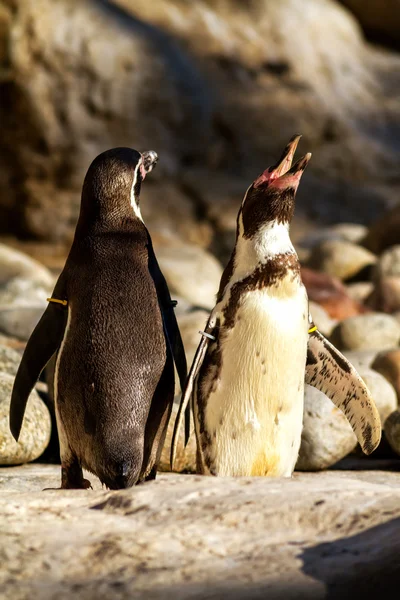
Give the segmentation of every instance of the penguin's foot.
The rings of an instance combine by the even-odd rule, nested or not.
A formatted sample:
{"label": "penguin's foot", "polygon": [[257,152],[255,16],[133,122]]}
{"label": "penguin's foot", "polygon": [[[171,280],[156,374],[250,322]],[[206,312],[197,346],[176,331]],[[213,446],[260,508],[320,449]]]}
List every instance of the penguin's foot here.
{"label": "penguin's foot", "polygon": [[93,489],[91,484],[89,480],[83,478],[83,474],[82,469],[78,461],[75,459],[74,461],[68,464],[62,463],[61,468],[61,489]]}

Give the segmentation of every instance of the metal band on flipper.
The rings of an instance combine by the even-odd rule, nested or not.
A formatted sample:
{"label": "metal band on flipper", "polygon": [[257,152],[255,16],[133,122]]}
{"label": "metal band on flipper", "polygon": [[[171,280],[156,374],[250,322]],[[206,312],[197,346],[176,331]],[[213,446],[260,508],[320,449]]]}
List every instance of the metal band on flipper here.
{"label": "metal band on flipper", "polygon": [[347,359],[316,329],[309,335],[305,378],[305,382],[323,392],[343,412],[350,423],[364,453],[369,454],[375,450],[381,440],[381,424],[378,411],[367,387],[355,369]]}

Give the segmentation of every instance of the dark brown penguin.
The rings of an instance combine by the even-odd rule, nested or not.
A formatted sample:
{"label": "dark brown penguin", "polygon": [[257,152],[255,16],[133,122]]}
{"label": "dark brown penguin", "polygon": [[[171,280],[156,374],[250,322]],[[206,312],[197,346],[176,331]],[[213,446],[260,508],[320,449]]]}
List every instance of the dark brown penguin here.
{"label": "dark brown penguin", "polygon": [[115,148],[99,155],[90,166],[84,181],[80,214],[73,243],[67,260],[46,310],[28,342],[14,384],[10,412],[10,428],[14,438],[18,439],[28,396],[40,373],[53,354],[57,352],[54,382],[54,389],[62,471],[61,488],[86,488],[91,484],[83,478],[82,467],[93,473],[110,489],[125,488],[155,476],[164,440],[174,395],[174,359],[182,386],[186,377],[186,360],[168,288],[157,262],[149,233],[141,217],[139,202],[141,183],[157,162],[157,155],[152,151],[141,153],[129,148]]}

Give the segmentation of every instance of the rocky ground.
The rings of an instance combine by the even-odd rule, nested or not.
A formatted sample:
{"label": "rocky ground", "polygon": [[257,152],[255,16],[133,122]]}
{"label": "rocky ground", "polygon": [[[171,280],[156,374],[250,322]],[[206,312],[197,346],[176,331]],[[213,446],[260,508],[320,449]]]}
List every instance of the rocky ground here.
{"label": "rocky ground", "polygon": [[397,598],[400,579],[400,473],[380,470],[376,471],[337,470],[319,473],[297,473],[290,481],[263,478],[221,479],[187,475],[160,475],[156,481],[126,491],[110,492],[102,490],[94,480],[94,491],[41,491],[59,484],[59,469],[53,466],[36,464],[0,470],[0,502],[1,538],[0,586],[4,600],[34,598],[44,600],[129,598],[217,599],[227,597],[241,599],[326,599],[375,598],[382,594],[387,599]]}

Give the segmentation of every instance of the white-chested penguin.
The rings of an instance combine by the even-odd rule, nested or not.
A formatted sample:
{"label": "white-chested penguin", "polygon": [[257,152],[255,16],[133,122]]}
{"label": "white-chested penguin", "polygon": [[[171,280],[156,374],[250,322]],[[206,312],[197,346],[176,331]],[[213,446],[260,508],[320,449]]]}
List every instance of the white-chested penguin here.
{"label": "white-chested penguin", "polygon": [[296,191],[311,154],[307,154],[292,166],[292,161],[300,136],[293,136],[277,165],[264,171],[247,190],[238,214],[236,244],[230,260],[222,276],[215,307],[211,313],[194,359],[175,425],[171,457],[173,463],[179,429],[185,407],[192,395],[197,447],[197,470],[201,473],[223,476],[291,476],[297,460],[301,438],[305,381],[323,391],[347,416],[364,451],[370,454],[380,442],[381,428],[378,412],[365,385],[353,367],[316,329],[309,317],[307,293],[301,280],[299,260],[289,237],[289,226],[294,212]]}
{"label": "white-chested penguin", "polygon": [[10,407],[10,430],[18,441],[28,396],[46,363],[57,352],[54,386],[55,403],[62,469],[62,488],[86,488],[91,484],[83,478],[82,467],[93,473],[110,489],[124,488],[155,476],[174,397],[174,360],[183,386],[186,378],[186,360],[168,288],[157,262],[149,233],[142,219],[139,204],[141,183],[157,162],[157,155],[152,151],[141,153],[129,148],[115,148],[100,154],[90,165],[83,184],[80,214],[72,247],[49,304],[28,342],[15,380]]}

